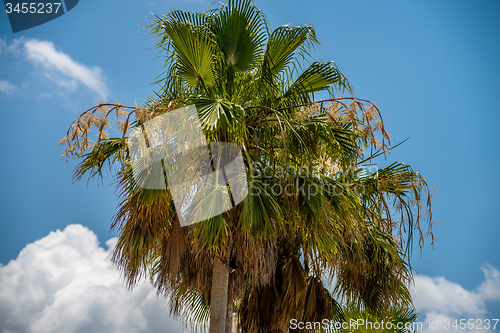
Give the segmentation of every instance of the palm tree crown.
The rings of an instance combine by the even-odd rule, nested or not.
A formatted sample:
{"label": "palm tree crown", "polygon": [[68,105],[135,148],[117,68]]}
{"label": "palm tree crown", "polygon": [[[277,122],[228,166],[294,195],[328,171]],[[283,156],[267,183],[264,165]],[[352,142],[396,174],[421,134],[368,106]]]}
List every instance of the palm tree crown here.
{"label": "palm tree crown", "polygon": [[[271,32],[264,15],[251,1],[235,0],[204,13],[173,11],[154,19],[149,27],[165,60],[165,71],[156,80],[160,88],[144,107],[126,107],[119,104],[101,104],[79,115],[61,143],[68,145],[65,156],[82,158],[75,172],[76,179],[101,175],[106,163],[113,164],[121,199],[113,225],[120,230],[120,238],[113,257],[130,287],[143,275],[149,276],[159,292],[171,295],[171,311],[199,323],[205,322],[209,315],[227,322],[233,307],[238,310],[241,326],[245,332],[286,332],[291,317],[307,321],[342,317],[342,310],[335,299],[340,297],[350,304],[358,304],[375,313],[393,304],[412,304],[406,285],[412,279],[408,261],[414,229],[424,238],[419,224],[426,212],[430,223],[430,194],[425,201],[422,196],[428,190],[424,179],[408,165],[397,161],[372,173],[365,167],[372,159],[390,152],[390,139],[377,106],[368,101],[342,95],[351,91],[350,84],[334,63],[314,62],[305,67],[310,53],[319,44],[313,26],[282,26]],[[227,212],[191,226],[181,227],[169,190],[142,189],[134,179],[127,144],[127,132],[157,116],[188,105],[195,105],[208,142],[230,142],[238,145],[243,153],[249,193],[243,202]],[[119,135],[111,139],[105,130],[113,114],[118,118]],[[213,319],[210,331],[229,333],[228,328],[220,328],[221,322]],[[211,209],[218,202],[207,197],[200,209]],[[88,138],[92,126],[98,130],[98,142],[91,142]],[[316,102],[315,97],[320,92],[329,93],[329,99]],[[331,292],[324,284],[333,277],[337,282]]]}

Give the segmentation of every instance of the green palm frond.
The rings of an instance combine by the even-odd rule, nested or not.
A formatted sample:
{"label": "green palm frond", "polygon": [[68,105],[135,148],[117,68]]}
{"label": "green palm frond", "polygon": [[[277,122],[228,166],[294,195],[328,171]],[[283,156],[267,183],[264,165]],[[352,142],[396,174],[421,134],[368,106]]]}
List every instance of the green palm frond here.
{"label": "green palm frond", "polygon": [[211,28],[219,47],[222,52],[226,65],[236,71],[245,71],[252,67],[259,60],[259,56],[263,42],[266,37],[267,29],[264,18],[261,11],[253,5],[251,1],[245,0],[230,0],[227,6],[223,6],[219,13],[213,17]]}
{"label": "green palm frond", "polygon": [[194,221],[200,221],[199,216],[214,216],[202,222],[194,224],[195,236],[195,240],[199,242],[202,248],[206,248],[215,253],[219,253],[225,250],[230,231],[229,224],[233,221],[228,221],[228,214],[222,214],[219,212],[229,211],[230,204],[229,197],[226,187],[214,185],[216,186],[206,186],[203,191],[199,193],[197,198],[194,201],[188,212]]}
{"label": "green palm frond", "polygon": [[380,230],[374,223],[367,223],[367,227],[355,243],[351,244],[349,248],[344,248],[344,252],[340,254],[340,262],[336,272],[337,282],[335,289],[335,294],[346,298],[349,302],[362,305],[374,313],[382,313],[384,309],[394,304],[401,304],[406,305],[411,304],[411,298],[406,287],[410,280],[411,274],[401,249],[389,234]]}
{"label": "green palm frond", "polygon": [[183,290],[182,288],[176,287],[169,296],[169,301],[170,313],[175,316],[180,318],[191,330],[198,331],[205,331],[207,327],[210,314],[210,296],[201,291],[193,290]]}
{"label": "green palm frond", "polygon": [[[430,193],[427,184],[423,178],[418,172],[414,171],[412,167],[401,162],[395,162],[384,168],[379,169],[375,173],[371,173],[367,170],[362,168],[357,171],[352,181],[361,186],[362,190],[360,196],[365,206],[374,211],[383,218],[381,225],[386,230],[391,231],[397,229],[401,238],[406,232],[406,248],[407,256],[411,254],[413,243],[413,234],[414,230],[419,231],[420,236],[419,245],[423,240],[423,235],[420,225],[421,220],[427,216],[429,222],[433,215],[425,213],[430,212]],[[427,201],[422,196],[423,192],[427,192]],[[399,223],[397,223],[396,217],[400,218]],[[425,203],[426,207],[422,208]]]}
{"label": "green palm frond", "polygon": [[283,107],[286,100],[288,105],[295,104],[307,103],[313,100],[312,93],[327,90],[331,87],[333,87],[340,91],[351,90],[350,84],[344,76],[338,69],[336,65],[332,62],[327,63],[316,61],[309,66],[290,86],[276,102]]}
{"label": "green palm frond", "polygon": [[214,74],[213,64],[216,49],[214,44],[210,37],[201,29],[197,28],[191,24],[178,21],[171,17],[162,20],[162,27],[168,37],[175,52],[175,62],[177,67],[178,73],[185,82],[193,88],[197,88],[200,84],[206,89],[212,85],[215,79]]}
{"label": "green palm frond", "polygon": [[100,177],[102,180],[103,173],[103,169],[107,164],[110,170],[113,164],[118,161],[122,162],[125,158],[123,150],[126,145],[126,138],[110,138],[112,139],[103,140],[96,144],[90,152],[83,155],[81,161],[76,168],[73,177],[75,181],[80,180],[85,174],[89,173],[89,180],[95,177]]}
{"label": "green palm frond", "polygon": [[[417,319],[417,314],[414,308],[410,307],[404,307],[400,306],[388,308],[383,315],[377,315],[370,312],[365,308],[348,305],[343,305],[346,322],[355,321],[363,322],[365,324],[347,326],[349,327],[341,332],[348,333],[408,333],[415,332],[414,327],[418,327],[418,325],[414,325]],[[392,328],[387,324],[381,325],[382,322],[392,324]],[[331,330],[327,332],[335,332],[337,331]]]}
{"label": "green palm frond", "polygon": [[168,12],[167,16],[176,21],[187,24],[191,24],[196,27],[201,27],[205,25],[210,21],[211,17],[210,12],[205,13],[201,12],[195,12],[179,10],[173,10]]}
{"label": "green palm frond", "polygon": [[298,66],[297,59],[298,61],[296,50],[299,49],[299,55],[304,58],[308,55],[311,48],[319,44],[313,27],[309,25],[299,26],[294,26],[286,25],[280,27],[273,31],[268,40],[263,62],[263,71],[272,75],[276,75],[295,62]]}
{"label": "green palm frond", "polygon": [[248,188],[248,195],[245,201],[243,202],[241,220],[242,226],[248,230],[256,239],[263,239],[266,237],[272,237],[275,233],[276,227],[280,225],[282,220],[282,212],[280,207],[277,202],[269,185],[256,178],[249,179]]}
{"label": "green palm frond", "polygon": [[199,97],[190,101],[196,105],[199,114],[201,123],[207,131],[225,129],[239,139],[233,141],[238,141],[243,142],[246,136],[245,133],[245,116],[243,108],[239,105],[220,99],[211,99],[203,97]]}

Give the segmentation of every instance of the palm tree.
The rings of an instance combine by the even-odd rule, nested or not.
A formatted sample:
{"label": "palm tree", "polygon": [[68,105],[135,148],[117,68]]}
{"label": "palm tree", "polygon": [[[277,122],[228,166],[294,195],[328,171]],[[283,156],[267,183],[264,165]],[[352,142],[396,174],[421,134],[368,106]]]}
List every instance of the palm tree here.
{"label": "palm tree", "polygon": [[[143,276],[149,276],[159,292],[171,296],[171,311],[202,323],[210,312],[210,332],[229,332],[233,305],[237,304],[241,326],[247,332],[285,332],[293,315],[298,313],[303,320],[325,317],[339,318],[343,315],[334,297],[324,286],[324,280],[336,277],[337,283],[333,294],[376,312],[391,304],[412,302],[405,285],[412,277],[406,260],[410,251],[414,230],[418,230],[423,241],[420,225],[422,213],[430,212],[430,200],[421,200],[427,186],[421,175],[399,161],[372,174],[363,166],[392,149],[379,109],[371,102],[341,95],[350,91],[350,85],[334,63],[314,62],[302,70],[310,51],[319,44],[312,26],[282,26],[270,32],[264,14],[249,0],[235,0],[204,13],[173,11],[153,20],[149,27],[165,60],[165,71],[156,81],[162,88],[143,107],[114,104],[100,104],[86,111],[75,120],[61,144],[68,145],[64,157],[82,158],[74,174],[77,181],[87,174],[91,177],[102,175],[105,164],[113,165],[121,200],[112,226],[120,229],[120,238],[113,255],[130,288]],[[131,129],[143,126],[150,119],[187,105],[195,105],[208,142],[232,142],[243,151],[249,194],[243,202],[227,212],[191,226],[181,227],[169,190],[142,189],[134,178],[127,143],[127,135]],[[201,193],[205,200],[195,209],[210,210],[218,203],[213,196]],[[106,130],[114,114],[120,132],[112,139]],[[316,101],[315,94],[325,91],[331,95],[329,100]],[[98,130],[98,140],[92,143],[88,137],[92,127]],[[189,315],[182,307],[194,305],[200,310]]]}

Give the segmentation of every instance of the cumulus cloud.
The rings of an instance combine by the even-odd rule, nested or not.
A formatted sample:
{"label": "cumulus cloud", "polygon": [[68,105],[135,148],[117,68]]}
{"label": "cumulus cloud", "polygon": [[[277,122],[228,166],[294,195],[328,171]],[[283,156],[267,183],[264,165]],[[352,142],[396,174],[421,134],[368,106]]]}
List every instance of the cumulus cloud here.
{"label": "cumulus cloud", "polygon": [[17,91],[18,87],[6,80],[0,80],[0,91],[8,95],[12,95]]}
{"label": "cumulus cloud", "polygon": [[26,51],[26,55],[27,59],[38,65],[40,65],[52,74],[58,74],[49,76],[59,85],[70,85],[73,89],[77,83],[82,84],[91,90],[99,94],[101,98],[106,98],[107,88],[102,69],[98,67],[89,67],[75,61],[68,55],[61,51],[57,50],[52,42],[48,41],[43,41],[35,39],[29,39],[24,42],[24,47]]}
{"label": "cumulus cloud", "polygon": [[[487,263],[482,269],[486,279],[473,291],[467,290],[460,285],[452,282],[443,277],[431,277],[424,275],[419,275],[415,276],[415,285],[410,288],[416,310],[420,313],[421,319],[425,319],[424,330],[421,332],[435,332],[444,329],[447,323],[453,323],[457,318],[459,324],[461,319],[474,319],[474,329],[466,329],[460,330],[466,332],[489,332],[484,321],[479,325],[480,321],[486,319],[492,319],[491,315],[488,311],[486,304],[489,301],[500,302],[500,271],[496,268]],[[436,323],[434,328],[429,328],[428,322]],[[478,326],[483,328],[475,330]],[[494,323],[495,322],[491,322],[491,329]]]}
{"label": "cumulus cloud", "polygon": [[168,315],[165,299],[157,297],[154,289],[147,282],[140,283],[131,293],[123,285],[123,281],[116,269],[107,259],[116,239],[111,239],[106,243],[107,249],[99,247],[97,236],[88,229],[80,225],[69,225],[62,231],[52,232],[42,239],[27,245],[20,253],[18,257],[4,266],[0,265],[0,333],[41,333],[104,332],[108,333],[149,332],[165,332],[178,333],[182,332],[181,326]]}

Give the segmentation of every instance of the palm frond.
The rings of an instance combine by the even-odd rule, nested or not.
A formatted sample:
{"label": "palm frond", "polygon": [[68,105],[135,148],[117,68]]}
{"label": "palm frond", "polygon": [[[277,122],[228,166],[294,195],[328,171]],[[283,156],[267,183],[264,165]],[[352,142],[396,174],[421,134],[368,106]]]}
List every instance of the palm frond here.
{"label": "palm frond", "polygon": [[277,75],[297,59],[296,49],[299,49],[299,55],[303,56],[308,55],[311,48],[319,44],[313,27],[309,25],[299,26],[294,26],[286,25],[280,27],[273,31],[268,40],[263,62],[263,70],[271,75]]}
{"label": "palm frond", "polygon": [[275,103],[281,106],[285,105],[307,103],[313,100],[313,93],[326,90],[331,86],[335,87],[338,90],[342,91],[346,90],[350,92],[351,88],[349,83],[342,73],[338,70],[337,66],[332,62],[326,63],[318,61],[313,63],[298,77]]}
{"label": "palm frond", "polygon": [[168,38],[172,46],[175,51],[172,55],[172,62],[176,64],[178,73],[188,85],[195,89],[200,84],[206,89],[214,83],[214,73],[212,65],[215,54],[215,46],[213,42],[206,32],[189,23],[180,22],[173,17],[168,17],[162,20],[162,28],[165,32],[165,38]]}
{"label": "palm frond", "polygon": [[103,174],[103,169],[107,164],[110,170],[113,164],[118,161],[122,162],[124,159],[123,150],[126,145],[126,138],[110,138],[112,139],[103,140],[96,144],[91,151],[83,155],[81,161],[76,168],[74,174],[73,179],[78,182],[85,174],[89,173],[89,180],[95,177],[100,177],[102,180]]}
{"label": "palm frond", "polygon": [[219,47],[222,52],[226,65],[236,71],[245,71],[252,67],[258,60],[262,45],[267,33],[267,29],[264,18],[261,11],[248,0],[230,0],[227,6],[223,6],[221,10],[213,18],[211,27],[216,40]]}

